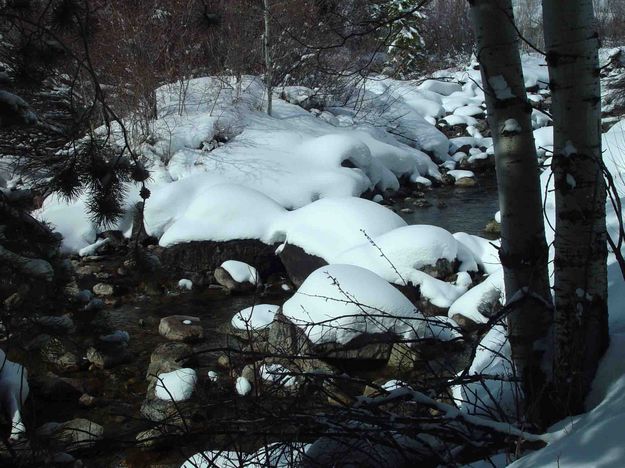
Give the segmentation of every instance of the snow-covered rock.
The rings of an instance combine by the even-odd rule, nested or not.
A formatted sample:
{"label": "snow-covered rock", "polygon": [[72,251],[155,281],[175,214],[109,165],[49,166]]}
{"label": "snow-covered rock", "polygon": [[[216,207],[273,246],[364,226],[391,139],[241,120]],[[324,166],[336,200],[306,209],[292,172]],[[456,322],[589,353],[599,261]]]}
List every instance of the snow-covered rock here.
{"label": "snow-covered rock", "polygon": [[375,273],[360,267],[349,265],[333,264],[319,269],[312,273],[292,298],[283,305],[283,315],[304,331],[313,344],[332,343],[344,344],[361,334],[392,333],[401,336],[413,336],[418,333],[423,323],[423,316],[404,295]]}
{"label": "snow-covered rock", "polygon": [[155,395],[158,399],[177,402],[188,400],[191,396],[195,388],[197,381],[197,375],[194,369],[188,368],[184,368],[165,373],[159,374],[156,380],[155,391]]}

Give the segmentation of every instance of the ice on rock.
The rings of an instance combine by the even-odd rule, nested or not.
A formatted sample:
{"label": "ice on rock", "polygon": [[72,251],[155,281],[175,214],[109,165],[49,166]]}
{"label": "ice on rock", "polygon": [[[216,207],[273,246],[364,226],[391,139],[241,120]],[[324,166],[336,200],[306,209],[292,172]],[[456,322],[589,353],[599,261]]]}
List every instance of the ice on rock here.
{"label": "ice on rock", "polygon": [[177,402],[188,400],[191,396],[195,388],[197,381],[197,375],[194,369],[187,368],[183,368],[166,373],[159,374],[155,386],[155,395],[158,399]]}

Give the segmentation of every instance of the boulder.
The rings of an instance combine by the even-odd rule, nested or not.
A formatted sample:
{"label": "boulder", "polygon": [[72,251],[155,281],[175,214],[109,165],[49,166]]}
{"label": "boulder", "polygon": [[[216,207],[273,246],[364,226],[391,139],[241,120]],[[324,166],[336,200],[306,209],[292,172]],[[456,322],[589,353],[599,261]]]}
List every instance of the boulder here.
{"label": "boulder", "polygon": [[101,369],[108,369],[123,364],[131,362],[133,358],[132,354],[129,352],[126,346],[115,343],[108,345],[100,345],[97,347],[91,347],[87,349],[86,356],[87,360],[95,367]]}
{"label": "boulder", "polygon": [[311,342],[302,330],[294,324],[280,312],[278,312],[269,328],[267,340],[268,344],[268,351],[274,354],[283,354],[289,356],[301,356],[310,354],[313,346]]}
{"label": "boulder", "polygon": [[190,341],[201,340],[204,336],[203,329],[199,318],[197,317],[180,315],[175,315],[162,318],[159,325],[159,333],[164,337],[170,340],[177,341],[182,341],[186,342]]}
{"label": "boulder", "polygon": [[252,291],[256,288],[256,285],[250,282],[239,282],[235,280],[229,272],[225,269],[221,267],[217,267],[214,272],[214,277],[216,282],[227,290],[231,292],[240,293]]}
{"label": "boulder", "polygon": [[67,349],[64,343],[57,338],[53,337],[46,337],[49,338],[40,348],[41,357],[44,362],[56,366],[61,371],[68,372],[80,370],[80,361],[75,353]]}
{"label": "boulder", "polygon": [[454,185],[458,187],[471,187],[476,186],[477,182],[475,178],[467,177],[463,177],[456,180]]}
{"label": "boulder", "polygon": [[275,246],[265,244],[258,240],[250,239],[240,239],[223,242],[209,241],[197,241],[177,244],[162,250],[160,256],[164,271],[177,279],[182,277],[189,278],[196,284],[201,284],[200,278],[209,278],[207,273],[213,271],[227,260],[238,260],[255,266],[258,270],[261,277],[266,277],[273,273],[279,273],[285,271],[275,253]]}
{"label": "boulder", "polygon": [[145,378],[149,381],[153,380],[157,375],[189,366],[194,360],[192,348],[187,344],[176,342],[170,342],[159,345],[151,354],[150,362]]}
{"label": "boulder", "polygon": [[305,279],[314,271],[328,264],[325,260],[317,256],[309,254],[304,250],[298,246],[287,243],[280,249],[279,256],[290,280],[297,287],[301,286]]}
{"label": "boulder", "polygon": [[86,419],[81,418],[77,418],[63,423],[51,422],[47,423],[40,427],[36,431],[38,436],[45,439],[50,446],[56,450],[70,452],[93,447],[98,441],[103,439],[103,434],[104,430],[102,426]]}
{"label": "boulder", "polygon": [[113,285],[105,283],[97,283],[92,288],[94,293],[99,296],[112,296],[114,293],[114,289]]}

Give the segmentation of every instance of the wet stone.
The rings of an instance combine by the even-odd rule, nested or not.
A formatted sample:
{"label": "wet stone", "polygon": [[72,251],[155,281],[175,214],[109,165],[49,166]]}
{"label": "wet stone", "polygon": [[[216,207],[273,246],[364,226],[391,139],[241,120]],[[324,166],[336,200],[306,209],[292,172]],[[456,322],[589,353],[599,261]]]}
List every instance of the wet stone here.
{"label": "wet stone", "polygon": [[164,337],[170,340],[177,341],[193,341],[202,339],[204,336],[203,328],[198,317],[179,315],[175,315],[162,318],[159,325],[159,333]]}

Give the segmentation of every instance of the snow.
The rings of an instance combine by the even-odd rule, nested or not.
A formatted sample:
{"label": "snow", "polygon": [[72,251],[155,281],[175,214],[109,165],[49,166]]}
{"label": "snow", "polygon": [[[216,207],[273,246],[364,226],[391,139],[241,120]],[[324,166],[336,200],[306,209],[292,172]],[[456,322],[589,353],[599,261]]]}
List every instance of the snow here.
{"label": "snow", "polygon": [[461,106],[454,110],[453,114],[457,116],[469,116],[473,117],[475,116],[484,114],[485,110],[478,106],[472,106],[469,105],[465,106]]}
{"label": "snow", "polygon": [[28,373],[25,367],[8,359],[3,351],[0,348],[0,408],[11,422],[10,439],[18,439],[24,434],[26,430],[21,414],[22,406],[29,394]]}
{"label": "snow", "polygon": [[[205,240],[222,241],[234,239],[259,239],[267,243],[272,243],[271,221],[285,211],[280,205],[260,192],[240,186],[228,184],[222,184],[209,187],[194,194],[188,193],[190,201],[185,210],[178,214],[173,210],[165,231],[160,239],[159,244],[165,247],[184,242]],[[145,211],[146,230],[153,235],[159,234],[163,216],[154,217],[154,209],[150,208]]]}
{"label": "snow", "polygon": [[188,400],[191,396],[195,388],[197,381],[197,375],[194,369],[187,368],[183,368],[166,373],[159,374],[155,386],[155,395],[158,399],[177,402]]}
{"label": "snow", "polygon": [[237,394],[241,396],[245,396],[249,394],[252,390],[252,386],[248,379],[244,377],[241,376],[236,379],[235,388]]}
{"label": "snow", "polygon": [[392,282],[400,282],[397,272],[414,269],[418,270],[426,266],[434,266],[440,258],[451,262],[455,260],[457,255],[457,243],[454,237],[446,230],[437,226],[421,225],[412,225],[398,228],[371,238],[373,242],[368,242],[344,251],[336,257],[336,263],[342,263],[356,265],[370,270]]}
{"label": "snow", "polygon": [[453,303],[449,309],[448,316],[460,315],[469,319],[478,324],[486,323],[488,319],[480,312],[480,305],[484,303],[498,302],[501,299],[504,288],[503,279],[503,270],[500,269],[496,272],[491,274],[482,282],[470,289]]}
{"label": "snow", "polygon": [[[460,232],[453,234],[454,237],[464,248],[463,252],[470,254],[473,258],[476,265],[486,273],[493,273],[500,269],[501,265],[498,254],[498,249],[499,241],[492,241],[465,233]],[[465,261],[472,263],[470,259],[465,257]]]}
{"label": "snow", "polygon": [[90,256],[95,255],[100,248],[104,246],[110,242],[110,238],[105,238],[99,240],[94,243],[79,250],[78,254],[82,257]]}
{"label": "snow", "polygon": [[280,306],[268,304],[256,304],[256,305],[246,308],[235,314],[231,321],[232,326],[236,329],[243,330],[256,330],[265,328],[271,324]]}
{"label": "snow", "polygon": [[293,387],[296,383],[296,376],[287,368],[279,364],[263,364],[259,370],[260,377],[264,380],[271,383],[287,388]]}
{"label": "snow", "polygon": [[504,122],[503,131],[503,132],[508,133],[520,133],[522,130],[522,128],[518,121],[514,119],[508,119]]}
{"label": "snow", "polygon": [[382,278],[370,271],[360,267],[349,265],[333,264],[318,269],[309,276],[295,294],[283,306],[283,314],[304,331],[312,342],[317,344],[331,342],[344,344],[362,333],[380,333],[390,331],[399,335],[414,334],[415,330],[423,326],[423,316],[404,295]]}
{"label": "snow", "polygon": [[180,279],[178,282],[178,286],[180,289],[191,290],[192,290],[193,284],[191,280],[187,279]]}
{"label": "snow", "polygon": [[287,243],[299,246],[309,254],[318,256],[331,263],[338,254],[354,246],[367,242],[365,234],[372,238],[396,228],[406,226],[405,221],[392,211],[374,202],[362,199],[349,197],[351,198],[326,198],[294,211],[279,219],[274,227],[275,231],[282,233],[280,237],[284,237]]}
{"label": "snow", "polygon": [[260,285],[260,277],[255,267],[243,262],[234,260],[229,260],[222,263],[220,266],[229,273],[233,280],[239,283],[250,283],[254,285]]}
{"label": "snow", "polygon": [[210,381],[213,382],[217,382],[217,381],[219,378],[219,376],[217,372],[210,370],[212,371],[208,371],[207,375]]}
{"label": "snow", "polygon": [[484,380],[456,386],[452,390],[453,396],[461,411],[471,414],[484,416],[496,419],[515,416],[519,399],[519,390],[516,383],[499,379],[514,377],[514,371],[511,361],[511,352],[505,329],[502,325],[496,325],[482,338],[477,349],[476,355],[469,369],[468,376],[475,375],[482,375],[486,376]]}
{"label": "snow", "polygon": [[462,91],[462,87],[459,83],[441,81],[435,80],[427,80],[419,86],[419,90],[426,90],[431,91],[444,96],[448,96],[456,92]]}
{"label": "snow", "polygon": [[447,175],[453,177],[456,181],[463,178],[475,178],[475,174],[471,171],[465,170],[452,170],[447,172]]}

